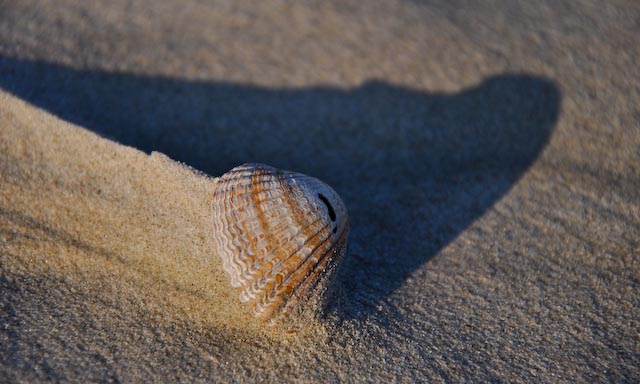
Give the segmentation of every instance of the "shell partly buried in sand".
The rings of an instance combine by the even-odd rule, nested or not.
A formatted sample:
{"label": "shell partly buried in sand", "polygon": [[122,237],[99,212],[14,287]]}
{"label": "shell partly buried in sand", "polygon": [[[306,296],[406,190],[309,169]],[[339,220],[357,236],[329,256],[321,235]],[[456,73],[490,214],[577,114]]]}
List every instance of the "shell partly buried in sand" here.
{"label": "shell partly buried in sand", "polygon": [[322,298],[345,252],[349,228],[348,217],[344,203],[333,189],[319,180],[302,174],[284,171],[262,164],[246,164],[233,169],[218,179],[214,188],[212,207],[215,251],[222,260],[223,267],[230,278],[231,286],[240,290],[240,301],[250,304],[254,316],[271,324],[287,319],[295,312],[303,312],[306,305],[316,305],[322,302]]}

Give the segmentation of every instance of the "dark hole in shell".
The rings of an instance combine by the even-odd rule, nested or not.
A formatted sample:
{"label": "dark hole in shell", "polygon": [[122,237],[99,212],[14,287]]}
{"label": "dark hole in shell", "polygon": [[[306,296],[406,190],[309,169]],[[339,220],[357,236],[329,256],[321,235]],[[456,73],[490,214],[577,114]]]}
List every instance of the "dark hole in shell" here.
{"label": "dark hole in shell", "polygon": [[327,206],[328,210],[329,216],[332,222],[335,222],[336,220],[336,214],[332,206],[327,198],[323,195],[319,193],[318,196],[323,203]]}

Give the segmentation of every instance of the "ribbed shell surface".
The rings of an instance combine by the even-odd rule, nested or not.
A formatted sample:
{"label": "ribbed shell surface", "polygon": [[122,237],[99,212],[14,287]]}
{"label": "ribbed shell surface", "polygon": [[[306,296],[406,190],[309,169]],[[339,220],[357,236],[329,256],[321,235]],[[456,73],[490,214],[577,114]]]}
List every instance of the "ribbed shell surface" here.
{"label": "ribbed shell surface", "polygon": [[262,164],[246,164],[233,169],[217,180],[213,193],[212,206],[215,251],[221,259],[224,269],[230,277],[231,286],[239,289],[241,301],[251,304],[254,315],[261,319],[274,321],[282,316],[287,317],[293,307],[305,298],[328,273],[332,273],[345,251],[348,232],[348,216],[343,202],[334,190],[319,180],[302,174],[284,171]]}

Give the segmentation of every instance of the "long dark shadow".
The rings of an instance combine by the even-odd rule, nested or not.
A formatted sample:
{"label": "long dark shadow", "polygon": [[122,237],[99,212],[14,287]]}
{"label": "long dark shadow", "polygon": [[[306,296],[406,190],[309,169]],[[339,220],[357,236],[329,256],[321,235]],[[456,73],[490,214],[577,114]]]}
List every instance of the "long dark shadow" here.
{"label": "long dark shadow", "polygon": [[0,87],[58,116],[119,142],[146,151],[159,151],[213,176],[218,176],[234,166],[246,162],[261,162],[315,176],[327,182],[341,194],[350,212],[352,228],[348,253],[338,279],[338,286],[343,293],[335,306],[344,318],[376,315],[375,307],[401,285],[411,273],[429,260],[507,192],[545,147],[557,119],[561,98],[558,88],[550,81],[540,77],[522,74],[499,75],[456,93],[431,93],[378,81],[371,81],[354,88],[319,86],[299,88],[270,88],[217,81],[193,81],[171,78],[75,69],[51,63],[0,58]]}

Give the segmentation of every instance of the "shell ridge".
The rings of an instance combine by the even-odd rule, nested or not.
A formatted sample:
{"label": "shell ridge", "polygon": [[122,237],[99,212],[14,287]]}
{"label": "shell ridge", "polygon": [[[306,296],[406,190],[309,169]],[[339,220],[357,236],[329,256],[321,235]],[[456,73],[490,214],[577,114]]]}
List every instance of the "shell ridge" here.
{"label": "shell ridge", "polygon": [[[234,198],[247,196],[251,196],[254,192],[254,191],[248,189],[244,189],[239,193],[234,194]],[[218,190],[214,196],[214,197],[230,191],[231,187],[226,188],[228,189],[223,189],[219,191]],[[269,180],[265,180],[255,183],[255,184],[260,185],[269,184],[273,182]],[[240,186],[244,187],[247,187],[253,184],[243,184]],[[226,179],[225,182],[229,182]]]}
{"label": "shell ridge", "polygon": [[[309,272],[310,274],[321,265],[324,261],[325,260],[327,260],[327,264],[329,262],[331,258],[326,258],[333,252],[331,249],[327,249],[327,251],[322,254],[315,265],[313,265]],[[342,231],[336,242],[336,243],[339,247],[344,241],[343,237],[347,233],[348,229],[346,227]],[[291,292],[290,296],[294,296],[296,288],[293,289],[295,290]],[[319,250],[322,248],[318,247],[317,249]],[[308,279],[303,279],[304,282]]]}
{"label": "shell ridge", "polygon": [[[215,204],[217,199],[213,198],[211,205],[211,218],[213,225],[213,239],[216,244],[219,251],[224,252],[226,247],[225,244],[226,240],[224,236],[217,236],[215,235],[222,231],[221,226],[219,218],[220,217],[219,210],[220,212],[219,205]],[[227,257],[224,255],[218,255],[222,260],[223,269],[227,270],[228,266]]]}
{"label": "shell ridge", "polygon": [[[321,276],[326,274],[331,271],[325,268],[333,261],[330,256],[336,253],[336,250],[328,249],[320,258],[310,271],[309,276],[314,275],[318,278],[313,279],[305,278],[294,289],[289,295],[285,301],[274,310],[281,314],[289,313],[294,305],[296,305],[307,292],[314,289],[320,282]],[[343,241],[342,236],[346,232],[343,230],[341,235],[336,243],[339,246],[343,246]],[[335,260],[335,262],[339,262],[341,260]]]}
{"label": "shell ridge", "polygon": [[[331,253],[328,250],[327,242],[332,236],[328,236],[317,248],[303,259],[294,270],[294,272],[287,275],[287,278],[283,280],[280,284],[275,285],[265,294],[260,302],[265,309],[272,307],[269,313],[272,313],[284,305],[291,298],[294,293],[307,279],[321,260]],[[292,287],[290,292],[285,295],[280,294],[290,287],[289,282],[298,282]],[[313,256],[318,254],[318,253],[322,248],[322,252],[319,258],[314,261]],[[301,269],[303,265],[307,265],[307,269]],[[301,274],[302,278],[293,277]]]}
{"label": "shell ridge", "polygon": [[[267,284],[273,281],[273,276],[287,269],[284,268],[286,262],[296,255],[300,253],[300,251],[328,227],[327,225],[322,227],[291,253],[268,269],[261,269],[265,272],[260,279],[256,279],[245,289],[248,295],[255,296],[267,286]],[[293,268],[294,270],[301,265],[304,259]],[[292,272],[287,271],[287,273],[283,276],[289,276]],[[322,243],[328,239],[329,235],[327,239],[323,239]]]}
{"label": "shell ridge", "polygon": [[[232,215],[224,215],[228,230],[231,236],[231,244],[233,247],[230,252],[230,263],[234,266],[233,271],[233,279],[235,282],[235,287],[243,286],[246,282],[246,278],[242,272],[242,268],[243,262],[246,258],[243,245],[244,236],[242,236],[243,231],[235,219],[232,224],[231,219]],[[229,199],[225,197],[224,201],[225,211],[228,211],[229,204],[231,203]],[[232,252],[234,248],[237,252]]]}
{"label": "shell ridge", "polygon": [[[302,280],[304,280],[307,276],[325,255],[326,251],[320,254],[320,258],[318,258],[314,261],[313,257],[318,255],[318,251],[323,250],[328,247],[329,243],[327,243],[332,237],[328,235],[316,246],[315,250],[311,252],[302,260],[298,264],[293,273],[287,274],[280,287],[286,287],[289,282],[294,282],[294,275],[297,271],[299,273],[300,269],[303,265],[310,264],[310,269],[305,271],[304,276]],[[327,230],[327,234],[331,233]]]}
{"label": "shell ridge", "polygon": [[[219,250],[224,254],[220,255],[223,262],[223,267],[230,276],[232,281],[232,286],[237,286],[237,280],[235,277],[235,266],[231,262],[233,251],[231,247],[232,246],[226,233],[225,229],[228,225],[224,226],[221,222],[227,222],[227,219],[223,213],[224,211],[220,209],[220,205],[216,205],[215,215],[216,219],[213,227],[219,230],[216,232],[222,236],[215,236],[216,242],[220,243]],[[224,200],[224,199],[220,201],[223,205],[227,203]]]}
{"label": "shell ridge", "polygon": [[[297,245],[297,248],[292,249],[285,257],[275,262],[274,266],[286,260],[297,253],[301,248],[309,243],[313,238],[309,237],[301,244]],[[323,219],[321,218],[315,220],[304,227],[299,228],[297,234],[315,225]],[[271,262],[279,258],[275,256],[267,261]],[[315,232],[313,236],[319,232],[323,227],[321,227]],[[278,243],[289,242],[287,241],[282,241]],[[275,247],[273,251],[277,250]],[[296,237],[292,236],[292,239]],[[278,249],[282,249],[279,246]],[[280,243],[276,245],[281,245]]]}
{"label": "shell ridge", "polygon": [[[309,225],[305,225],[299,222],[299,219],[305,218],[308,211],[298,207],[299,197],[305,197],[295,192],[300,189],[295,182],[294,175],[286,174],[282,171],[278,171],[276,175],[278,183],[282,190],[286,205],[293,215],[299,227],[305,227],[297,232],[307,236],[307,239],[311,238],[307,232]],[[259,292],[263,291],[262,299],[257,298],[254,309],[260,311],[262,306],[258,303],[266,301],[269,302],[273,300],[269,299],[271,291],[276,292],[273,287],[277,287],[282,281],[284,276],[289,275],[291,269],[279,261],[278,266],[278,271],[275,273],[264,273],[265,276],[274,276],[268,278],[265,288],[252,293],[251,285],[243,292],[243,296],[248,296],[253,297],[258,296]],[[285,257],[286,260],[292,255],[298,254],[305,246],[304,242],[291,252],[290,256]],[[308,203],[308,199],[304,199],[305,203]],[[281,274],[283,270],[286,275]]]}
{"label": "shell ridge", "polygon": [[[266,236],[268,237],[267,242],[273,244],[278,243],[277,239],[273,236],[273,234],[270,227],[269,229],[269,221],[264,209],[262,207],[259,193],[254,193],[252,197],[254,205],[257,208],[256,213]],[[251,288],[253,284],[257,279],[251,279],[245,287],[241,294],[241,300],[249,300],[256,297],[258,292],[253,293]],[[290,186],[282,182],[281,173],[270,172],[269,175],[276,175],[276,180],[279,186],[285,191],[285,188],[290,188]],[[284,204],[283,211],[285,206],[287,211],[293,211],[293,204],[287,203],[289,204]],[[260,177],[266,173],[255,171],[253,180]],[[272,251],[277,255],[272,258],[277,258],[279,253],[276,249]],[[258,186],[254,184],[253,187],[254,191],[258,192]],[[303,226],[299,223],[297,223],[299,228]]]}
{"label": "shell ridge", "polygon": [[[294,250],[287,255],[287,256],[282,259],[278,261],[274,265],[272,269],[276,269],[275,272],[279,272],[286,263],[288,261],[293,257],[300,253],[301,250],[305,247],[311,242],[316,239],[316,237],[322,233],[321,232],[329,226],[325,225],[321,227],[309,237]],[[321,243],[326,239],[322,239],[324,240],[319,243]]]}
{"label": "shell ridge", "polygon": [[[243,221],[246,233],[252,233],[246,230],[249,225],[255,226],[255,230],[261,230],[267,239],[258,238],[254,238],[255,242],[248,241],[247,253],[253,253],[252,263],[243,263],[242,272],[247,278],[244,286],[250,286],[255,279],[255,274],[259,269],[259,263],[267,260],[268,252],[266,256],[263,248],[258,247],[258,244],[273,242],[274,237],[270,225],[272,217],[266,213],[268,212],[272,215],[273,211],[268,211],[263,208],[268,202],[276,200],[272,194],[273,188],[259,188],[269,184],[273,184],[274,180],[268,180],[271,173],[266,171],[259,173],[254,171],[253,178],[252,188],[254,192],[251,196],[256,215],[249,220]],[[286,211],[280,214],[286,216]]]}
{"label": "shell ridge", "polygon": [[[237,242],[236,230],[234,230],[234,226],[230,221],[230,215],[226,214],[221,216],[226,223],[225,228],[227,229],[227,233],[231,236],[225,236],[230,239],[227,250],[229,250],[227,257],[228,257],[229,266],[232,267],[227,271],[230,273],[232,280],[232,285],[237,287],[242,285],[240,278],[240,266],[237,262],[235,252],[232,251],[235,249],[239,249]],[[228,201],[227,196],[228,194],[226,190],[222,200],[225,213],[228,209]]]}
{"label": "shell ridge", "polygon": [[[249,241],[246,253],[243,249],[242,245],[236,242],[236,246],[239,250],[240,254],[234,258],[234,264],[238,278],[241,282],[241,286],[248,286],[254,278],[253,276],[256,271],[255,265],[262,259],[268,259],[259,252],[255,252],[255,255],[247,255],[251,251],[260,251],[252,247]],[[247,203],[251,202],[256,211],[256,216],[260,216],[260,212],[265,212],[261,209],[264,203],[282,197],[280,196],[271,197],[269,193],[273,188],[258,189],[261,187],[275,182],[273,179],[269,180],[264,180],[275,173],[268,170],[262,173],[255,173],[250,176],[254,179],[258,179],[252,185],[254,191],[252,195],[253,199],[247,199]],[[235,227],[245,233],[250,221],[262,226],[270,220],[261,220],[260,217],[252,217],[245,220],[239,220]],[[264,228],[263,233],[269,233],[274,232],[269,228]],[[231,199],[226,199],[224,203],[231,204],[235,202]],[[270,196],[266,199],[259,199],[263,195]],[[277,247],[281,245],[282,241],[277,241]],[[254,261],[251,263],[245,262],[249,259]],[[282,216],[286,216],[288,212],[283,212]],[[250,195],[253,192],[249,192],[244,195]],[[237,208],[231,211],[236,212]]]}
{"label": "shell ridge", "polygon": [[254,192],[252,196],[252,200],[256,215],[259,221],[260,227],[267,238],[266,241],[271,244],[277,242],[270,229],[269,221],[264,208],[260,199],[260,192],[262,192],[261,188],[254,182],[266,179],[268,175],[272,173],[271,170],[260,168],[253,173],[252,182],[252,188]]}

